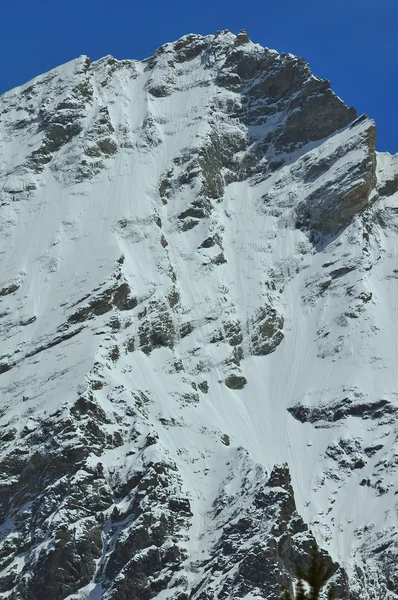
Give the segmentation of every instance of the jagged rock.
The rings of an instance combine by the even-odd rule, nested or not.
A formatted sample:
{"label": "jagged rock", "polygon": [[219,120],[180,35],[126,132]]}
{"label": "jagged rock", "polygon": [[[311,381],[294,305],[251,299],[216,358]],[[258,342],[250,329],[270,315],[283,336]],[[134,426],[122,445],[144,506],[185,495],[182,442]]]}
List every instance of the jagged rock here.
{"label": "jagged rock", "polygon": [[327,423],[334,423],[351,416],[360,418],[365,420],[370,419],[376,419],[382,416],[394,415],[398,412],[398,408],[394,406],[386,400],[375,400],[372,402],[364,402],[359,399],[348,396],[340,400],[336,400],[328,405],[320,405],[316,407],[311,407],[299,404],[287,409],[297,420],[303,423],[306,422],[316,423],[316,426],[326,426]]}
{"label": "jagged rock", "polygon": [[227,446],[231,445],[230,444],[230,439],[228,435],[226,434],[222,434],[221,439],[222,443]]}
{"label": "jagged rock", "polygon": [[117,151],[117,145],[115,141],[110,138],[105,138],[98,141],[98,145],[100,150],[103,154],[110,155],[114,155]]}
{"label": "jagged rock", "polygon": [[394,194],[398,191],[398,176],[397,176],[392,179],[385,182],[379,191],[380,195],[388,197]]}
{"label": "jagged rock", "polygon": [[0,290],[0,296],[5,296],[13,293],[19,289],[19,285],[17,284],[12,284]]}
{"label": "jagged rock", "polygon": [[345,153],[361,152],[361,158],[352,163],[351,168],[347,170],[337,179],[335,174],[336,166],[339,162],[344,148],[339,147],[338,152],[330,157],[327,171],[324,171],[324,182],[320,185],[315,185],[315,189],[298,208],[298,217],[300,222],[310,223],[311,227],[319,230],[324,233],[333,233],[347,225],[354,215],[367,206],[370,194],[375,185],[376,179],[375,173],[376,165],[375,143],[376,137],[376,131],[373,123],[363,129],[364,122],[359,136],[353,134],[353,139],[348,141]]}
{"label": "jagged rock", "polygon": [[215,332],[210,340],[210,343],[215,343],[226,340],[232,347],[237,346],[241,344],[243,340],[243,336],[240,321],[224,321],[220,329]]}
{"label": "jagged rock", "polygon": [[250,40],[246,30],[245,29],[241,29],[237,36],[236,35],[235,45],[240,45],[248,43]]}
{"label": "jagged rock", "polygon": [[89,319],[102,315],[110,311],[115,307],[122,311],[127,310],[131,310],[137,306],[137,299],[131,296],[131,291],[129,286],[126,282],[116,287],[110,288],[105,290],[98,296],[92,299],[86,307],[80,308],[67,319],[71,323],[75,323],[84,322]]}
{"label": "jagged rock", "polygon": [[124,311],[125,310],[131,310],[137,306],[137,301],[135,297],[131,297],[131,289],[127,283],[122,283],[124,284],[119,285],[116,290],[113,297],[113,303],[117,309]]}
{"label": "jagged rock", "polygon": [[[306,525],[297,513],[289,471],[287,465],[276,465],[271,473],[269,481],[264,481],[251,491],[251,501],[244,504],[244,508],[237,512],[234,517],[223,529],[222,534],[212,553],[212,557],[206,568],[205,584],[201,588],[200,598],[211,598],[215,591],[214,582],[216,578],[220,579],[218,597],[225,598],[232,594],[237,598],[243,598],[250,594],[254,596],[266,595],[273,600],[280,599],[280,585],[287,585],[291,590],[291,581],[294,576],[296,567],[308,568],[309,560],[313,538]],[[272,521],[278,514],[277,525],[272,531],[272,536],[264,535],[263,524],[271,517]],[[340,593],[347,593],[347,587],[344,581],[344,572],[335,573],[340,581]],[[327,561],[337,572],[338,566],[327,556]],[[239,501],[245,498],[247,491],[241,488]],[[261,514],[261,518],[256,517]]]}
{"label": "jagged rock", "polygon": [[239,390],[244,388],[247,382],[246,378],[243,376],[238,375],[234,374],[230,374],[225,380],[225,384],[228,388],[236,390]]}
{"label": "jagged rock", "polygon": [[2,362],[4,363],[0,363],[0,374],[4,373],[12,369],[15,365],[15,363],[6,363]]}
{"label": "jagged rock", "polygon": [[258,356],[266,355],[275,351],[284,338],[283,330],[284,321],[283,317],[277,313],[276,309],[272,307],[268,307],[259,309],[247,328],[251,331],[251,353]]}
{"label": "jagged rock", "polygon": [[207,381],[203,381],[203,382],[198,383],[198,389],[202,392],[206,394],[207,394],[209,390],[209,386]]}
{"label": "jagged rock", "polygon": [[167,347],[171,349],[174,347],[175,332],[172,318],[171,317],[166,306],[152,304],[151,309],[151,320],[147,319],[139,326],[139,341],[141,350],[148,355],[156,348]]}
{"label": "jagged rock", "polygon": [[216,242],[215,241],[213,237],[208,237],[200,246],[200,248],[209,248],[214,246]]}

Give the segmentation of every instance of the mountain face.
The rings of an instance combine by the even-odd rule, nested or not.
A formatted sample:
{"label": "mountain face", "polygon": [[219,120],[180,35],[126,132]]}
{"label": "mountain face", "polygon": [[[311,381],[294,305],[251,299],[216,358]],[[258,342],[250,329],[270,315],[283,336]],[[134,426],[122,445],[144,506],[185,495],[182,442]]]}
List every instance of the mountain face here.
{"label": "mountain face", "polygon": [[0,514],[0,598],[14,600],[277,600],[281,583],[291,587],[297,563],[306,569],[314,538],[333,567],[338,598],[391,600],[398,597],[398,342],[398,157],[375,152],[375,124],[348,107],[331,91],[329,82],[314,76],[304,60],[252,44],[246,33],[219,32],[210,36],[189,35],[162,47],[145,61],[79,58],[0,97]]}

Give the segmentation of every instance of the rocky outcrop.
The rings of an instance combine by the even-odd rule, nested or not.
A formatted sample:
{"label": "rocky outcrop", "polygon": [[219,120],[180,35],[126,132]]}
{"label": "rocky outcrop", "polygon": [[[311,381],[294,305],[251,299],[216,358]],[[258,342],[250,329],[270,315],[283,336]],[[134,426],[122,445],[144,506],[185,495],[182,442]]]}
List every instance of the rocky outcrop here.
{"label": "rocky outcrop", "polygon": [[[226,599],[232,595],[236,598],[244,598],[250,595],[280,600],[280,586],[285,585],[292,591],[292,582],[297,566],[307,569],[314,538],[297,512],[288,466],[284,464],[275,466],[270,475],[250,490],[250,501],[245,503],[248,482],[242,481],[239,502],[245,507],[239,509],[238,502],[227,496],[217,498],[214,505],[215,514],[229,511],[231,515],[211,553],[211,558],[206,566],[204,578],[194,591],[193,597],[202,600],[209,600],[214,597]],[[327,564],[333,568],[338,594],[345,595],[349,591],[345,582],[345,573],[326,555]]]}
{"label": "rocky outcrop", "polygon": [[0,291],[0,296],[6,296],[15,292],[18,290],[19,286],[19,285],[14,283],[2,288]]}
{"label": "rocky outcrop", "polygon": [[[374,123],[362,119],[352,123],[353,136],[347,140],[346,146],[339,146],[334,153],[325,158],[321,155],[316,161],[308,165],[306,180],[311,183],[314,190],[309,193],[305,201],[299,204],[298,211],[299,226],[308,226],[327,234],[337,233],[351,221],[353,216],[368,206],[370,195],[376,185],[376,155],[375,151],[376,131]],[[350,154],[358,155],[357,159],[352,161],[347,170],[340,171],[339,166],[342,156]],[[320,185],[315,182],[319,179]]]}
{"label": "rocky outcrop", "polygon": [[[97,316],[103,315],[115,308],[122,311],[131,310],[137,306],[137,299],[131,296],[131,291],[129,285],[125,282],[103,291],[98,295],[90,300],[87,306],[80,307],[68,318],[68,322],[73,324],[84,322]],[[85,299],[77,303],[80,304],[88,300]]]}
{"label": "rocky outcrop", "polygon": [[274,352],[284,338],[283,331],[284,318],[277,313],[276,309],[272,307],[267,308],[260,308],[247,326],[251,339],[251,353],[257,356],[263,356]]}
{"label": "rocky outcrop", "polygon": [[243,376],[234,374],[230,374],[226,379],[225,381],[225,385],[229,388],[235,390],[239,390],[244,388],[247,382],[247,379]]}
{"label": "rocky outcrop", "polygon": [[[112,422],[112,416],[105,413],[91,396],[79,398],[68,415],[51,415],[47,420],[37,424],[36,429],[23,431],[18,446],[29,441],[31,449],[38,448],[30,457],[13,449],[1,461],[3,481],[1,492],[1,513],[9,523],[1,544],[0,557],[2,568],[8,567],[7,574],[0,579],[1,593],[12,591],[12,597],[29,600],[42,595],[55,600],[74,593],[94,579],[98,579],[107,598],[130,598],[133,589],[135,596],[149,598],[168,585],[173,572],[185,557],[183,550],[174,543],[181,537],[180,529],[187,529],[191,515],[189,501],[180,496],[177,468],[168,459],[158,460],[151,458],[156,438],[148,436],[136,460],[132,458],[132,469],[124,476],[117,472],[111,475],[105,472],[100,457],[107,450],[123,445],[121,433],[116,430],[111,436],[107,432]],[[21,569],[12,569],[13,562],[22,551],[25,558]],[[74,526],[69,526],[68,519],[73,514]],[[28,576],[33,564],[34,576]]]}
{"label": "rocky outcrop", "polygon": [[141,349],[144,353],[149,355],[154,349],[163,347],[174,348],[174,338],[175,334],[173,321],[167,306],[153,303],[149,305],[149,311],[145,311],[145,316],[139,327],[138,333],[139,339],[139,344]]}
{"label": "rocky outcrop", "polygon": [[363,419],[378,419],[383,416],[384,419],[387,415],[394,415],[398,413],[398,408],[386,399],[377,399],[367,402],[360,398],[356,398],[350,395],[340,400],[337,400],[325,406],[321,403],[317,406],[311,407],[300,404],[294,406],[288,409],[293,416],[302,423],[309,422],[314,424],[318,427],[327,426],[328,423],[335,423],[341,420],[350,417],[357,417]]}

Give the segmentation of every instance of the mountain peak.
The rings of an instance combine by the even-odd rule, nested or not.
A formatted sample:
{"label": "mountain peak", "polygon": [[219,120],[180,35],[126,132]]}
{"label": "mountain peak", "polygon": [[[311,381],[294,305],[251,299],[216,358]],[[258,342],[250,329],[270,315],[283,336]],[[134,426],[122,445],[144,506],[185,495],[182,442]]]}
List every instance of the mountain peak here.
{"label": "mountain peak", "polygon": [[88,600],[255,598],[279,599],[279,584],[290,586],[297,564],[307,569],[314,538],[326,550],[340,596],[393,598],[398,592],[398,572],[392,558],[397,534],[395,432],[398,407],[394,358],[396,349],[395,304],[398,168],[395,157],[375,153],[375,123],[348,106],[333,93],[327,80],[314,76],[305,60],[252,43],[243,29],[236,35],[226,30],[205,36],[190,34],[164,45],[144,61],[80,57],[0,97],[0,324],[0,395],[1,485],[0,596],[13,599]]}

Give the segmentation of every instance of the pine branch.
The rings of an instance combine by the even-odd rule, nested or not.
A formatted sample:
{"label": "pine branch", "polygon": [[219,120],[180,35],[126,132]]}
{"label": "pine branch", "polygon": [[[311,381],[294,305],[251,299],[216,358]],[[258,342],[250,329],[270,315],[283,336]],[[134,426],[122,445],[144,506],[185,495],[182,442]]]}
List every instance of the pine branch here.
{"label": "pine branch", "polygon": [[[322,556],[316,543],[313,544],[311,560],[307,573],[301,567],[297,566],[297,575],[296,594],[295,599],[292,598],[290,592],[286,589],[281,599],[282,600],[319,600],[319,594],[333,574],[333,571],[331,567],[327,567],[325,559]],[[334,600],[334,586],[333,584],[328,588],[327,600]],[[303,580],[309,585],[310,589],[308,596],[306,595]]]}
{"label": "pine branch", "polygon": [[303,582],[301,578],[299,578],[296,585],[296,600],[307,600],[307,597],[305,593],[305,590]]}
{"label": "pine branch", "polygon": [[281,588],[283,592],[282,597],[281,595],[281,600],[293,600],[291,595],[289,591],[285,586],[281,586]]}

